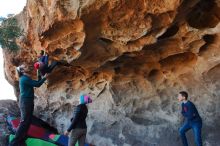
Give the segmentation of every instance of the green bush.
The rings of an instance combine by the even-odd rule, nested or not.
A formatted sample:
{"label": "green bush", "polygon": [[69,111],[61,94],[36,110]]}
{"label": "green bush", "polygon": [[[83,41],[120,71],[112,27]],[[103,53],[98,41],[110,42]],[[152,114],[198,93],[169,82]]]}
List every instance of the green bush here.
{"label": "green bush", "polygon": [[1,21],[0,24],[0,44],[3,49],[9,49],[9,50],[14,52],[18,50],[19,50],[19,46],[16,43],[16,38],[20,37],[23,33],[19,26],[18,27],[17,19],[13,18],[15,17],[11,17],[6,19],[5,18],[1,18],[0,21]]}

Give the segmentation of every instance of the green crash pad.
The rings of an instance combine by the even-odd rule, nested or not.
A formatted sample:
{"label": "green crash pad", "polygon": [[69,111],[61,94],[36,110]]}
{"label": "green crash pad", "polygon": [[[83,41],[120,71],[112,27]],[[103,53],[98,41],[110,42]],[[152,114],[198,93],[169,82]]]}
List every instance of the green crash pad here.
{"label": "green crash pad", "polygon": [[[38,139],[32,138],[28,138],[26,141],[27,146],[58,146],[58,145],[48,142]],[[9,140],[10,143],[14,138],[14,135],[10,135]]]}

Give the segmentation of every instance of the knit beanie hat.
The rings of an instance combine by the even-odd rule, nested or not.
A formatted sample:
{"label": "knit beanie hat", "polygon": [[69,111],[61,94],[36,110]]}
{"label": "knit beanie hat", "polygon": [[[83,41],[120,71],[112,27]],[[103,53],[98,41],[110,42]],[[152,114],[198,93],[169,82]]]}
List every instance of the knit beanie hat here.
{"label": "knit beanie hat", "polygon": [[80,97],[80,104],[87,104],[92,103],[92,99],[91,98],[89,95],[81,94]]}

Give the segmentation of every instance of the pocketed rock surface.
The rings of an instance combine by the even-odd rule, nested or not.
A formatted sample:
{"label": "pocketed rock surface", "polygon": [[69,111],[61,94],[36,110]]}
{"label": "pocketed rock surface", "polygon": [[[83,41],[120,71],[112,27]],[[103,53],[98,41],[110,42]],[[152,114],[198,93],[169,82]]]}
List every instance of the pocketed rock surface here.
{"label": "pocketed rock surface", "polygon": [[[176,146],[181,144],[178,132],[182,119],[180,112],[180,105],[176,98],[179,91],[184,90],[188,91],[190,95],[190,100],[194,102],[203,120],[203,138],[205,146],[218,146],[220,142],[220,77],[220,2],[215,0],[99,0],[28,0],[27,4],[22,13],[16,16],[19,21],[19,25],[24,29],[25,34],[17,41],[21,48],[17,54],[4,51],[5,69],[6,78],[15,88],[18,97],[18,82],[15,76],[15,66],[25,62],[31,65],[36,61],[41,48],[45,48],[52,60],[60,60],[70,66],[59,66],[51,73],[47,83],[36,90],[35,114],[43,118],[63,132],[70,123],[73,107],[77,106],[80,93],[91,93],[94,102],[89,105],[89,115],[87,119],[88,127],[87,141],[98,146]],[[190,144],[194,145],[191,131],[188,135]],[[31,77],[37,78],[34,69]]]}

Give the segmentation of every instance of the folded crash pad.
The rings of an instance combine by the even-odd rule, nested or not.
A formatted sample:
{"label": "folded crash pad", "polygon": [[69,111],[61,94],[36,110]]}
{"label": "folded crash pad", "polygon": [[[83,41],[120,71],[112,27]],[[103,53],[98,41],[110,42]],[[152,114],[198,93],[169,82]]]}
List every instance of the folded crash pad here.
{"label": "folded crash pad", "polygon": [[45,129],[50,132],[56,134],[58,134],[58,130],[55,128],[51,126],[46,122],[34,116],[32,118],[32,124]]}
{"label": "folded crash pad", "polygon": [[[44,128],[38,127],[34,125],[31,124],[29,129],[27,135],[35,138],[43,138],[46,132],[46,130]],[[9,123],[12,127],[12,128],[15,132],[18,127],[20,122],[20,120],[18,117],[17,119],[13,118],[9,119],[8,117]]]}
{"label": "folded crash pad", "polygon": [[[24,142],[28,145],[26,146],[60,146],[53,143],[48,142],[40,139],[33,138],[29,138]],[[9,138],[9,142],[11,142],[13,140],[15,136],[14,135],[10,135]],[[86,144],[84,145],[87,146],[92,146],[94,145]],[[78,141],[75,146],[79,146]]]}
{"label": "folded crash pad", "polygon": [[[40,139],[33,138],[29,138],[24,142],[28,145],[26,146],[59,146],[53,143],[48,142]],[[9,138],[9,142],[10,142],[14,139],[14,135],[10,135]]]}
{"label": "folded crash pad", "polygon": [[[48,130],[46,131],[52,132],[50,133],[58,134],[58,133],[57,129],[51,126],[47,123],[40,119],[34,116],[32,118],[32,125],[33,125],[43,128]],[[16,118],[19,122],[19,118],[13,117],[15,116],[8,115],[7,118],[7,123],[8,121],[9,125],[12,120],[16,120]],[[15,132],[15,131],[16,130],[12,131]]]}
{"label": "folded crash pad", "polygon": [[[31,124],[27,134],[28,137],[36,138],[39,139],[56,144],[60,146],[68,146],[68,138],[69,140],[68,136],[62,135],[58,135],[53,133],[47,129],[37,126],[33,124]],[[21,119],[10,116],[8,116],[7,121],[9,125],[10,125],[14,132],[15,132],[19,125],[20,121],[20,120]],[[84,146],[93,146],[88,144],[87,144]]]}
{"label": "folded crash pad", "polygon": [[[68,146],[68,137],[63,135],[57,135],[52,133],[46,129],[42,128],[43,127],[39,127],[35,125],[31,124],[27,134],[27,136],[40,139],[51,142],[57,144],[61,146]],[[8,122],[11,126],[14,132],[18,128],[20,121],[20,119],[18,118],[10,117],[10,115],[7,119]]]}

